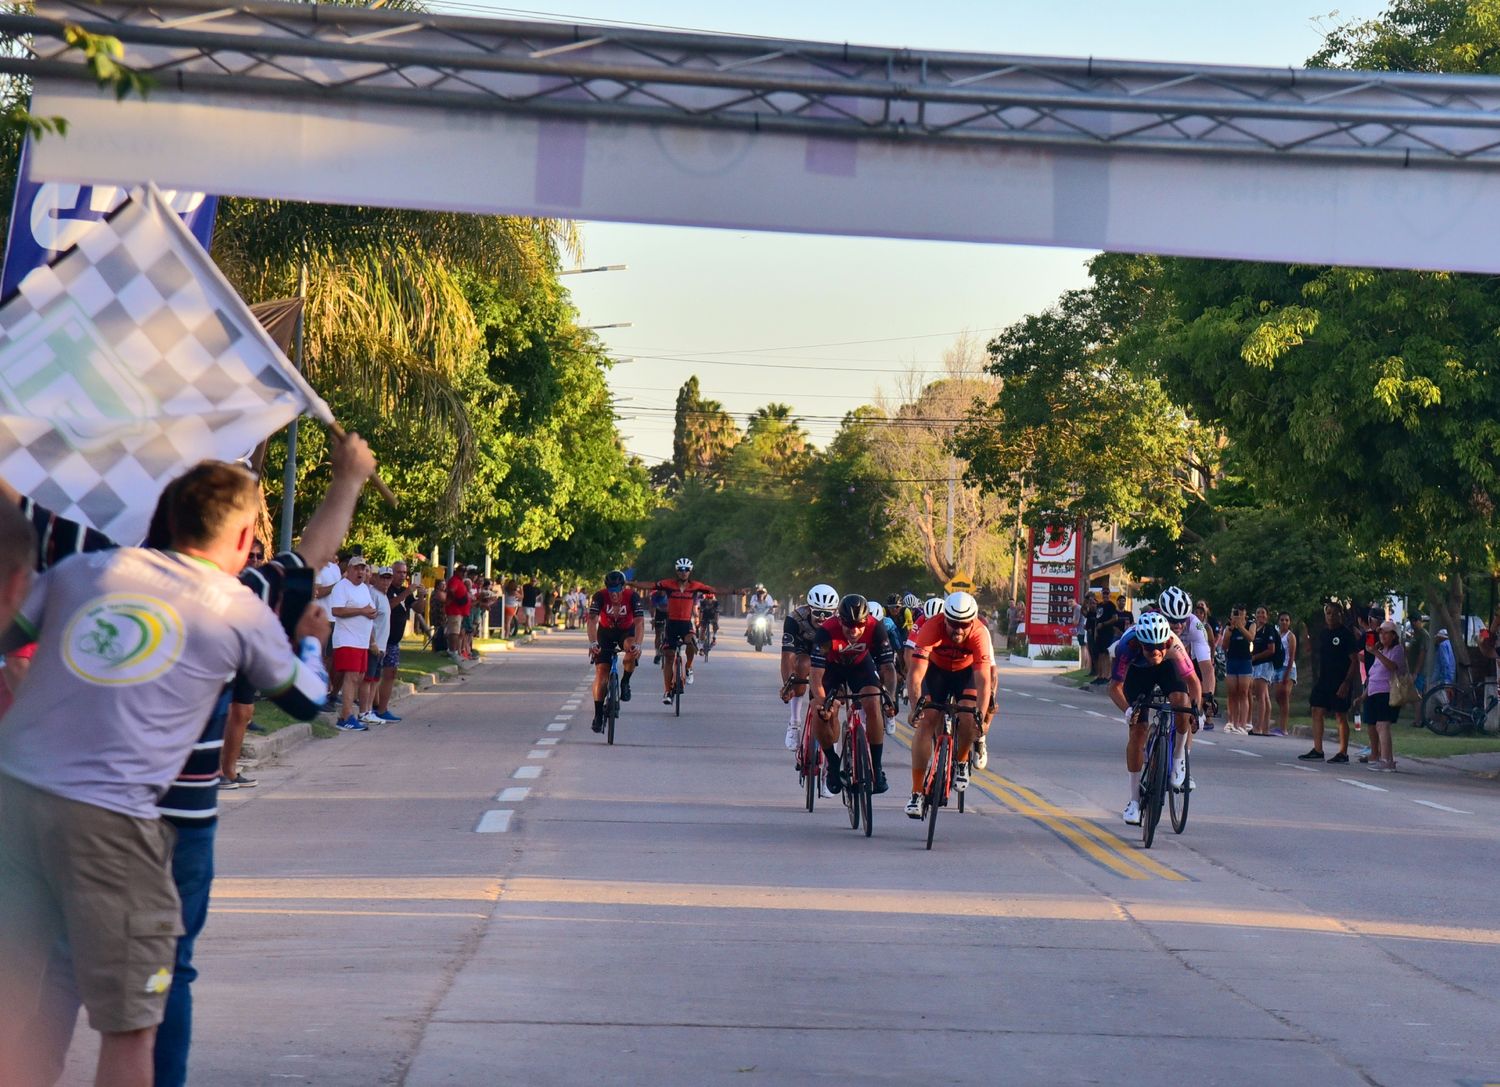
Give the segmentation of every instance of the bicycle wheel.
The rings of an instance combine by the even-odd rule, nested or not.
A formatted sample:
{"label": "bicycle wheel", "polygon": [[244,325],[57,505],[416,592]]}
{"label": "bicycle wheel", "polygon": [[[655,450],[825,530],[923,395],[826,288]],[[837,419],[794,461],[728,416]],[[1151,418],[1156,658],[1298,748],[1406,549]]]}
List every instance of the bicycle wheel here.
{"label": "bicycle wheel", "polygon": [[857,793],[865,836],[870,837],[873,832],[873,800],[875,781],[872,758],[867,739],[862,733],[856,752],[859,759],[859,783]]}
{"label": "bicycle wheel", "polygon": [[1142,785],[1143,801],[1141,817],[1143,847],[1149,849],[1153,842],[1164,804],[1167,781],[1170,771],[1171,745],[1161,733],[1157,730],[1147,762],[1149,782],[1143,774]]}
{"label": "bicycle wheel", "polygon": [[619,714],[620,704],[619,691],[620,681],[618,672],[612,670],[610,677],[605,710],[606,740],[608,745],[614,744],[616,722]]}
{"label": "bicycle wheel", "polygon": [[938,813],[942,801],[949,772],[949,738],[945,736],[938,736],[933,738],[935,745],[933,771],[928,785],[926,807],[926,815],[928,822],[926,848],[931,851],[933,843]]}
{"label": "bicycle wheel", "polygon": [[1170,790],[1168,796],[1170,808],[1170,816],[1172,827],[1175,833],[1181,834],[1187,823],[1190,794],[1187,783],[1191,781],[1190,751],[1186,755],[1188,774],[1181,790]]}
{"label": "bicycle wheel", "polygon": [[1454,684],[1439,685],[1426,693],[1422,702],[1422,710],[1425,726],[1431,731],[1438,735],[1455,736],[1474,726],[1476,717],[1473,692]]}
{"label": "bicycle wheel", "polygon": [[806,808],[808,812],[813,812],[819,789],[819,781],[823,768],[823,754],[815,736],[811,718],[812,712],[810,708],[804,722],[801,740],[802,762],[806,795]]}

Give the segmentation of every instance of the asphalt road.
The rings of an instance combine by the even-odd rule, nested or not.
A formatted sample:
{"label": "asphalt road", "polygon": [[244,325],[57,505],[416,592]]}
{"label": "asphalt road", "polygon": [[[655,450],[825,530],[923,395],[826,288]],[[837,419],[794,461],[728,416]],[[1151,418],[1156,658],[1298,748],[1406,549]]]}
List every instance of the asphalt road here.
{"label": "asphalt road", "polygon": [[[659,703],[660,674],[644,670],[612,749],[589,730],[582,635],[556,635],[402,705],[403,723],[306,747],[255,790],[225,794],[214,908],[200,946],[194,1084],[459,1085],[914,1083],[1115,1084],[1138,1077],[1193,1084],[1478,1084],[1500,1079],[1500,784],[1433,770],[1385,775],[1295,762],[1306,741],[1212,735],[1193,752],[1197,790],[1184,836],[1164,826],[1149,854],[1118,817],[1126,798],[1122,724],[1102,696],[1059,688],[1045,674],[1006,666],[990,764],[962,817],[946,810],[929,853],[923,825],[904,818],[909,753],[889,740],[890,793],[877,798],[874,837],[853,834],[837,800],[806,814],[783,737],[774,655],[754,653],[731,629],[688,691],[680,720]],[[80,1037],[67,1082],[84,1083],[90,1042]]]}

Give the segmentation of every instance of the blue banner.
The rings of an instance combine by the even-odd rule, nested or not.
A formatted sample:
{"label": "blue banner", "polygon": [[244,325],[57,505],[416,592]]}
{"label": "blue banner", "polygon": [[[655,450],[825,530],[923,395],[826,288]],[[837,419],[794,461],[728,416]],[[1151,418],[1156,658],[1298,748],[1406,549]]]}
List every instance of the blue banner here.
{"label": "blue banner", "polygon": [[[30,174],[30,139],[22,147],[0,287],[0,299],[9,299],[29,271],[51,263],[76,244],[91,223],[98,222],[123,203],[129,191],[117,186],[35,181]],[[212,239],[217,197],[201,194],[166,191],[162,194],[207,251]]]}

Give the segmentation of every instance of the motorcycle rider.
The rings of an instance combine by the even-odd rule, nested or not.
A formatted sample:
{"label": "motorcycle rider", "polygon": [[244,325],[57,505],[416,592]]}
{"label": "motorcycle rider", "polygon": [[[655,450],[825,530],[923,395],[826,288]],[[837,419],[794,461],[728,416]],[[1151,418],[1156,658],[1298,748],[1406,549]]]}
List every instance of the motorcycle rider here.
{"label": "motorcycle rider", "polygon": [[771,637],[770,633],[775,607],[775,601],[766,590],[763,584],[757,583],[748,602],[747,632],[746,639],[753,644],[755,640],[755,632],[758,618],[764,618],[764,640],[762,644],[770,644]]}

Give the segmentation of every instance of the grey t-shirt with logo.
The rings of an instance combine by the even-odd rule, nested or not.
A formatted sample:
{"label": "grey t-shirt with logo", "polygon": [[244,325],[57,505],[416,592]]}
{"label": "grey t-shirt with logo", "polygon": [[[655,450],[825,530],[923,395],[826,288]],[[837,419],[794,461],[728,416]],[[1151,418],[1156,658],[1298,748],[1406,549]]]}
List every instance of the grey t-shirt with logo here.
{"label": "grey t-shirt with logo", "polygon": [[27,680],[0,727],[0,773],[58,796],[144,819],[157,818],[156,802],[179,772],[224,684],[239,672],[261,691],[274,695],[294,685],[312,692],[319,684],[295,656],[276,615],[235,578],[206,563],[171,552],[128,548],[73,556],[38,577],[15,623],[39,643]]}

